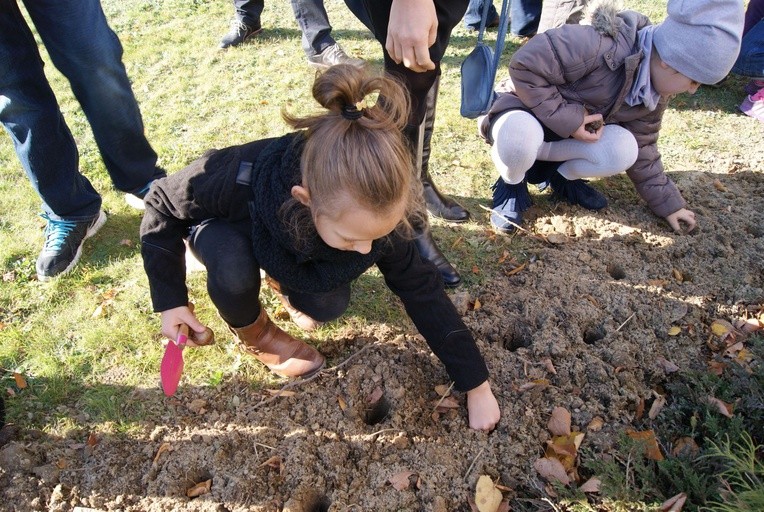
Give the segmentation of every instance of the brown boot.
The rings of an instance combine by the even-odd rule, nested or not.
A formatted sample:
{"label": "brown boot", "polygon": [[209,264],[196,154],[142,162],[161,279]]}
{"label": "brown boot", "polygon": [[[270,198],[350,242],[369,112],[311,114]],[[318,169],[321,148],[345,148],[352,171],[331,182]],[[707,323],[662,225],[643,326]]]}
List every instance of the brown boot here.
{"label": "brown boot", "polygon": [[276,374],[285,377],[306,377],[312,375],[321,369],[325,363],[325,358],[314,348],[301,341],[294,338],[282,330],[272,322],[261,305],[261,311],[256,321],[248,326],[237,328],[229,327],[242,344],[245,351],[254,356]]}
{"label": "brown boot", "polygon": [[279,283],[268,275],[265,276],[265,281],[280,301],[282,305],[289,315],[291,319],[297,326],[306,331],[312,331],[323,325],[323,322],[319,322],[308,315],[298,310],[291,305],[288,298],[281,293],[281,288]]}

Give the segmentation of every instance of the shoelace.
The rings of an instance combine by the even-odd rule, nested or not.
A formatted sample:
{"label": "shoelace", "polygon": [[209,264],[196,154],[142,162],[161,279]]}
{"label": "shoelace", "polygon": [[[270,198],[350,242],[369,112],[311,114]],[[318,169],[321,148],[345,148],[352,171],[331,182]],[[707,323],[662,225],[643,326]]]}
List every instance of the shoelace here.
{"label": "shoelace", "polygon": [[233,18],[230,23],[229,32],[237,32],[241,31],[246,32],[252,29],[241,20],[237,18]]}
{"label": "shoelace", "polygon": [[48,221],[45,231],[45,236],[44,251],[52,250],[55,251],[59,250],[63,245],[66,239],[75,228],[78,222],[61,220],[55,220],[49,217],[47,213],[40,216]]}

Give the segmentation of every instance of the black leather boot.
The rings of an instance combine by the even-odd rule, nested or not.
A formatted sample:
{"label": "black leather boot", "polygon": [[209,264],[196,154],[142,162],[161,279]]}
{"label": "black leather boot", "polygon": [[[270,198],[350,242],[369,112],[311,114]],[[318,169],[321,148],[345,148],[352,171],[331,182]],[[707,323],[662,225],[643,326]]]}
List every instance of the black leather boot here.
{"label": "black leather boot", "polygon": [[470,215],[468,211],[454,200],[441,194],[435,186],[429,174],[430,145],[433,131],[440,76],[437,77],[426,98],[426,111],[424,120],[418,131],[418,140],[414,141],[416,163],[420,171],[420,177],[424,191],[424,196],[428,211],[434,216],[453,222],[464,222],[468,220]]}
{"label": "black leather boot", "polygon": [[416,236],[414,240],[422,258],[434,264],[440,272],[445,286],[450,288],[458,286],[462,280],[459,273],[450,263],[445,256],[440,250],[432,237],[429,225],[425,223],[423,226],[414,226]]}

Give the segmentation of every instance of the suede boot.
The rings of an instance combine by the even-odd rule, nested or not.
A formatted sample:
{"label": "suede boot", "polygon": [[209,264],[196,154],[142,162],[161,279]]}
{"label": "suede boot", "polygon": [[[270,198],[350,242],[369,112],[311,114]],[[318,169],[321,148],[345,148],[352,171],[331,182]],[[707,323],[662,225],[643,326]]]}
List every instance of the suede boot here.
{"label": "suede boot", "polygon": [[608,203],[606,197],[595,189],[587,184],[585,180],[580,179],[574,180],[568,180],[562,176],[559,172],[555,171],[550,174],[549,179],[553,193],[554,198],[563,200],[571,204],[578,205],[590,210],[599,210],[607,206]]}
{"label": "suede boot", "polygon": [[280,301],[282,305],[289,315],[291,319],[297,326],[306,331],[312,331],[323,325],[323,322],[319,322],[308,315],[300,311],[292,306],[288,297],[282,294],[280,283],[268,276],[265,277],[265,282],[274,293]]}
{"label": "suede boot", "polygon": [[454,200],[441,194],[435,186],[429,173],[429,161],[431,150],[431,141],[434,125],[436,106],[440,77],[437,77],[426,98],[426,111],[424,119],[418,130],[415,149],[416,163],[420,171],[420,177],[424,191],[424,196],[428,211],[434,216],[453,222],[464,222],[468,220],[470,215],[468,211]]}
{"label": "suede boot", "polygon": [[239,328],[229,327],[242,345],[244,350],[255,357],[267,366],[271,371],[283,377],[308,377],[319,371],[325,365],[325,358],[316,349],[284,332],[270,320],[264,308],[260,304],[260,313],[256,321],[247,326]]}
{"label": "suede boot", "polygon": [[513,232],[522,222],[522,213],[530,207],[532,202],[525,180],[517,184],[508,184],[500,177],[492,187],[493,193],[493,207],[491,211],[490,222],[495,231],[505,234]]}

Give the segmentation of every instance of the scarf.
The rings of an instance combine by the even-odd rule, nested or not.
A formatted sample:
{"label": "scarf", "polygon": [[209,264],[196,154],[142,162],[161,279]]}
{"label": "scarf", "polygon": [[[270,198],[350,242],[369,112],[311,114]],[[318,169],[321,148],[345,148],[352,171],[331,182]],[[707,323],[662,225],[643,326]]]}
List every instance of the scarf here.
{"label": "scarf", "polygon": [[656,25],[649,25],[638,31],[638,43],[644,56],[639,66],[638,70],[631,88],[625,99],[626,103],[631,106],[635,106],[643,104],[651,111],[655,110],[660,100],[660,96],[652,86],[650,79],[650,65],[651,55],[653,48],[653,32]]}
{"label": "scarf", "polygon": [[253,167],[251,186],[253,198],[249,203],[249,210],[252,221],[253,253],[261,267],[270,276],[286,287],[308,293],[325,293],[352,282],[376,262],[382,254],[384,239],[374,241],[370,253],[365,255],[352,251],[343,251],[329,247],[315,232],[307,242],[298,246],[283,220],[279,210],[284,203],[291,199],[291,188],[295,185],[300,185],[302,180],[300,164],[305,138],[300,132],[282,136],[266,147],[260,154]]}

